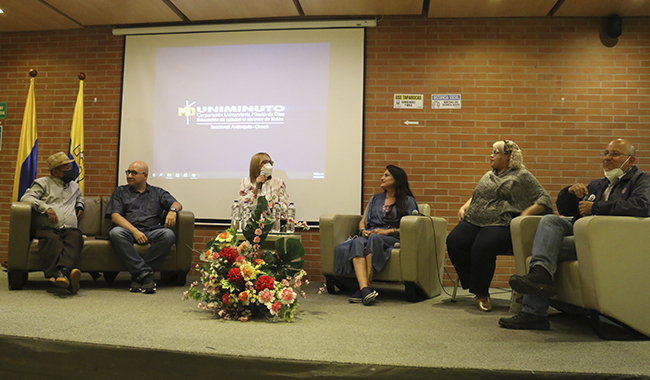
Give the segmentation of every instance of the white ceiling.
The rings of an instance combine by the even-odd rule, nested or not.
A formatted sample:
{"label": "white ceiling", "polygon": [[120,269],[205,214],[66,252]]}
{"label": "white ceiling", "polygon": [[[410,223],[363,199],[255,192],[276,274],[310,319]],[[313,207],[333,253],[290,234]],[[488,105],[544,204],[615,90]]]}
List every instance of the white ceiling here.
{"label": "white ceiling", "polygon": [[650,0],[430,0],[0,0],[0,32],[10,32],[67,29],[101,26],[126,26],[189,25],[211,22],[313,20],[350,18],[377,17],[388,15],[425,15],[429,18],[500,18],[523,17],[603,17],[616,13],[623,17],[650,17]]}

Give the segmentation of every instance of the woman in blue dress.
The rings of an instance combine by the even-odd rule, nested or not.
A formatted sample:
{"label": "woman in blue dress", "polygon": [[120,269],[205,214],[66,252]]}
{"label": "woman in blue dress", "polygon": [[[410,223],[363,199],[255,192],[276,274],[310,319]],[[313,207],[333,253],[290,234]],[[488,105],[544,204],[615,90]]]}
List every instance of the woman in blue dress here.
{"label": "woman in blue dress", "polygon": [[371,197],[359,225],[360,232],[357,238],[336,247],[335,254],[334,272],[338,275],[346,274],[354,270],[360,289],[349,298],[349,302],[361,302],[365,305],[371,304],[379,294],[371,287],[372,275],[373,271],[381,272],[390,258],[395,243],[399,242],[400,230],[400,221],[403,216],[412,214],[414,210],[418,210],[417,204],[409,187],[407,175],[403,169],[393,165],[388,165],[381,178],[381,187],[384,191]]}

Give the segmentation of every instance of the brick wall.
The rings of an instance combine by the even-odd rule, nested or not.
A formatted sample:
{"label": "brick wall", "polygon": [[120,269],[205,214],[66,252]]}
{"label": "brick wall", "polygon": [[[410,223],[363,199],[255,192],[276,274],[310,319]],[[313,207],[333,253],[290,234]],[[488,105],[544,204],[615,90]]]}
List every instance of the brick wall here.
{"label": "brick wall", "polygon": [[[416,200],[431,204],[433,216],[447,218],[450,231],[457,222],[457,210],[470,196],[477,181],[489,168],[489,152],[494,141],[508,139],[516,141],[523,150],[525,164],[555,199],[560,188],[573,183],[602,177],[597,154],[613,137],[628,137],[639,146],[639,168],[647,170],[650,145],[650,27],[646,19],[625,19],[625,30],[615,46],[600,36],[603,25],[600,19],[427,20],[419,17],[385,18],[367,32],[364,194],[366,201],[377,188],[380,174],[386,164],[391,163],[406,168]],[[430,94],[462,94],[462,110],[434,110],[427,101],[424,110],[396,110],[392,108],[392,95],[398,93],[423,94],[430,99]],[[514,271],[514,259],[500,256],[492,286],[507,287],[507,280]],[[416,126],[403,125],[405,120],[418,121]],[[447,259],[446,269],[453,273],[453,268]]]}
{"label": "brick wall", "polygon": [[[650,27],[645,19],[625,19],[623,34],[615,45],[601,37],[602,19],[427,20],[423,17],[386,17],[367,32],[364,161],[364,200],[378,191],[379,177],[388,162],[405,168],[417,200],[432,205],[432,215],[448,219],[450,231],[456,224],[456,211],[470,195],[477,180],[489,169],[489,151],[494,140],[511,139],[521,145],[527,166],[554,198],[563,186],[601,176],[597,151],[615,136],[630,137],[638,145],[640,169],[650,170],[645,161],[650,149]],[[39,142],[39,176],[46,175],[45,160],[50,154],[67,148],[71,119],[78,86],[77,73],[85,71],[86,195],[110,195],[116,182],[123,38],[112,35],[110,29],[94,28],[87,30],[0,34],[0,101],[8,101],[9,115],[3,122],[0,191],[0,260],[5,260],[9,226],[8,219],[18,141],[29,81],[29,68],[38,69],[36,92]],[[423,110],[393,110],[391,97],[396,93],[425,94],[462,94],[462,110],[433,110],[429,100]],[[301,233],[307,253],[305,266],[313,281],[321,281],[317,229]],[[515,266],[511,258],[500,258],[493,286],[504,287]],[[195,235],[195,248],[201,250],[218,228],[198,226]],[[418,121],[419,125],[404,126],[406,120]],[[447,260],[446,270],[453,274],[453,268]]]}

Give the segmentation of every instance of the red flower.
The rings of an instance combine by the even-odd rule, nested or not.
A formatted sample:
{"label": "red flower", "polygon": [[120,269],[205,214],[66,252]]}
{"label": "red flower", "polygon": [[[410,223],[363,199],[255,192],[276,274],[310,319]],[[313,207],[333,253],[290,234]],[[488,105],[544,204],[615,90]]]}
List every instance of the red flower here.
{"label": "red flower", "polygon": [[229,293],[225,293],[222,297],[222,302],[227,305],[229,304],[229,299],[230,295]]}
{"label": "red flower", "polygon": [[259,292],[263,291],[265,289],[273,290],[274,289],[275,281],[273,277],[267,276],[260,276],[257,280],[255,285],[255,289]]}
{"label": "red flower", "polygon": [[243,283],[243,277],[240,268],[234,268],[230,269],[227,275],[227,279],[231,282],[235,282],[241,284]]}
{"label": "red flower", "polygon": [[238,255],[238,253],[236,249],[229,247],[225,247],[227,248],[223,248],[219,253],[219,256],[225,258],[228,262],[232,264],[236,259]]}

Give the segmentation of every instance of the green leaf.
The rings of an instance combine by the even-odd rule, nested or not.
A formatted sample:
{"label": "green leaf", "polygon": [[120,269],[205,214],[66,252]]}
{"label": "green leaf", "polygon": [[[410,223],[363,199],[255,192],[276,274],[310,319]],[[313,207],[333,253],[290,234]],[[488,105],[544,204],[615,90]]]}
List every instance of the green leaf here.
{"label": "green leaf", "polygon": [[282,280],[288,276],[291,277],[301,269],[304,263],[301,259],[305,254],[305,251],[303,246],[299,239],[291,238],[280,238],[275,243],[276,253],[273,255],[267,255],[265,261],[268,260],[270,262],[271,272],[275,272],[275,280]]}
{"label": "green leaf", "polygon": [[287,263],[299,259],[305,255],[305,250],[300,240],[293,238],[279,238],[275,243],[275,247],[278,253],[278,257],[283,263]]}

